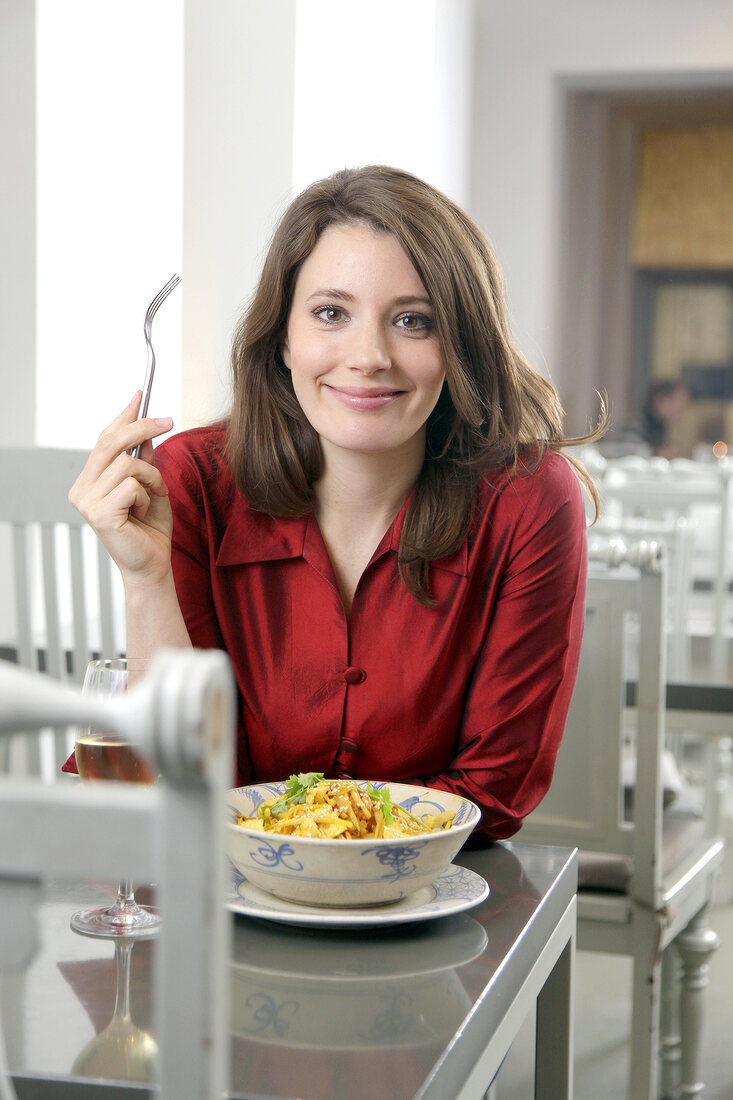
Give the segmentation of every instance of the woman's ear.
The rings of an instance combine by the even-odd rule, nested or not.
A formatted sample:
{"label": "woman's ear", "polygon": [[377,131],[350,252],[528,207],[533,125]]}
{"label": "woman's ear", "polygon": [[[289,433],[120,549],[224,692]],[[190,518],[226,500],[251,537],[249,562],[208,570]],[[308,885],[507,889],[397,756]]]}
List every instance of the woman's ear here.
{"label": "woman's ear", "polygon": [[287,339],[285,339],[282,344],[279,350],[281,359],[288,370],[290,370],[289,349]]}

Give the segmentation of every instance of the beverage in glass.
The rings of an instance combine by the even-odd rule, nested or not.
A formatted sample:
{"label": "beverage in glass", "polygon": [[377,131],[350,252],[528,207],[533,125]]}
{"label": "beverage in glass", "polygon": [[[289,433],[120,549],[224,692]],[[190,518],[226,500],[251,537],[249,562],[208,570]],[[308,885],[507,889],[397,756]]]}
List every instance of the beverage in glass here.
{"label": "beverage in glass", "polygon": [[[83,780],[113,780],[138,783],[154,783],[156,778],[153,767],[136,746],[118,735],[104,730],[87,728],[78,730],[75,745],[75,755],[79,773]],[[71,926],[75,931],[88,935],[112,937],[117,936],[149,937],[156,934],[160,925],[159,913],[152,907],[139,905],[135,899],[132,882],[123,879],[119,885],[117,897],[113,905],[76,912],[71,919]],[[123,692],[146,673],[149,663],[146,659],[116,658],[91,661],[86,669],[83,692],[113,696]]]}

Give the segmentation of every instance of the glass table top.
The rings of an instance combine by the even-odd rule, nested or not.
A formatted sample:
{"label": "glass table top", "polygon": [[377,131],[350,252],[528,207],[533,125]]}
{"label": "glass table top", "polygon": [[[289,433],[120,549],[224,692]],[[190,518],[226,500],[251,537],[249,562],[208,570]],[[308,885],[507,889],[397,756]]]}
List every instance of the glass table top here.
{"label": "glass table top", "polygon": [[[427,921],[373,928],[341,929],[295,927],[242,916],[235,916],[231,970],[231,1022],[232,1096],[317,1098],[348,1095],[356,1100],[407,1100],[418,1095],[426,1080],[445,1062],[445,1073],[459,1072],[454,1039],[480,1011],[482,1029],[495,1028],[514,997],[522,974],[545,944],[577,889],[575,857],[569,850],[511,842],[460,854],[457,861],[486,878],[490,894],[473,909]],[[145,1096],[155,1048],[151,998],[151,965],[155,941],[135,942],[129,957],[129,1014],[124,1027],[112,1019],[117,999],[118,1018],[128,973],[115,961],[115,943],[78,936],[69,927],[69,916],[78,905],[97,904],[114,891],[103,884],[48,882],[38,913],[41,946],[25,972],[0,978],[0,1007],[8,1060],[21,1099],[28,1097]],[[105,1091],[94,1091],[93,1079],[110,1079]],[[59,1079],[75,1078],[74,1086]]]}

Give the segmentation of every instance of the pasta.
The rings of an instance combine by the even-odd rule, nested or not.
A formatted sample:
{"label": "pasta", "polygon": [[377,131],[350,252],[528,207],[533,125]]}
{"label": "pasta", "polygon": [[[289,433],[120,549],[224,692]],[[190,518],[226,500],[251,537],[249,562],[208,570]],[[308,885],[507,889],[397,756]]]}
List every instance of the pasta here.
{"label": "pasta", "polygon": [[254,817],[238,816],[237,824],[267,832],[300,837],[316,837],[338,839],[371,839],[417,835],[448,828],[452,825],[455,814],[450,811],[418,818],[391,801],[387,788],[363,787],[350,780],[324,779],[319,775],[320,781],[299,790],[293,795],[271,799],[260,805]]}

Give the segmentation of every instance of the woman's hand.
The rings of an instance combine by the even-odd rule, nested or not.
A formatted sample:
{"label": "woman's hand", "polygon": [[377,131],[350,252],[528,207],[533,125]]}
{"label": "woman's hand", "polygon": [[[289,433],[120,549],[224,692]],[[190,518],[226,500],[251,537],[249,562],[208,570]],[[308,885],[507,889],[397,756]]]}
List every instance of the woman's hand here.
{"label": "woman's hand", "polygon": [[[161,475],[154,466],[152,439],[170,430],[174,424],[171,419],[136,418],[142,395],[139,390],[125,409],[101,434],[86,464],[69,493],[68,500],[86,519],[120,569],[126,586],[146,587],[160,583],[170,574],[172,516],[167,490]],[[127,452],[142,443],[140,458],[134,458]]]}

